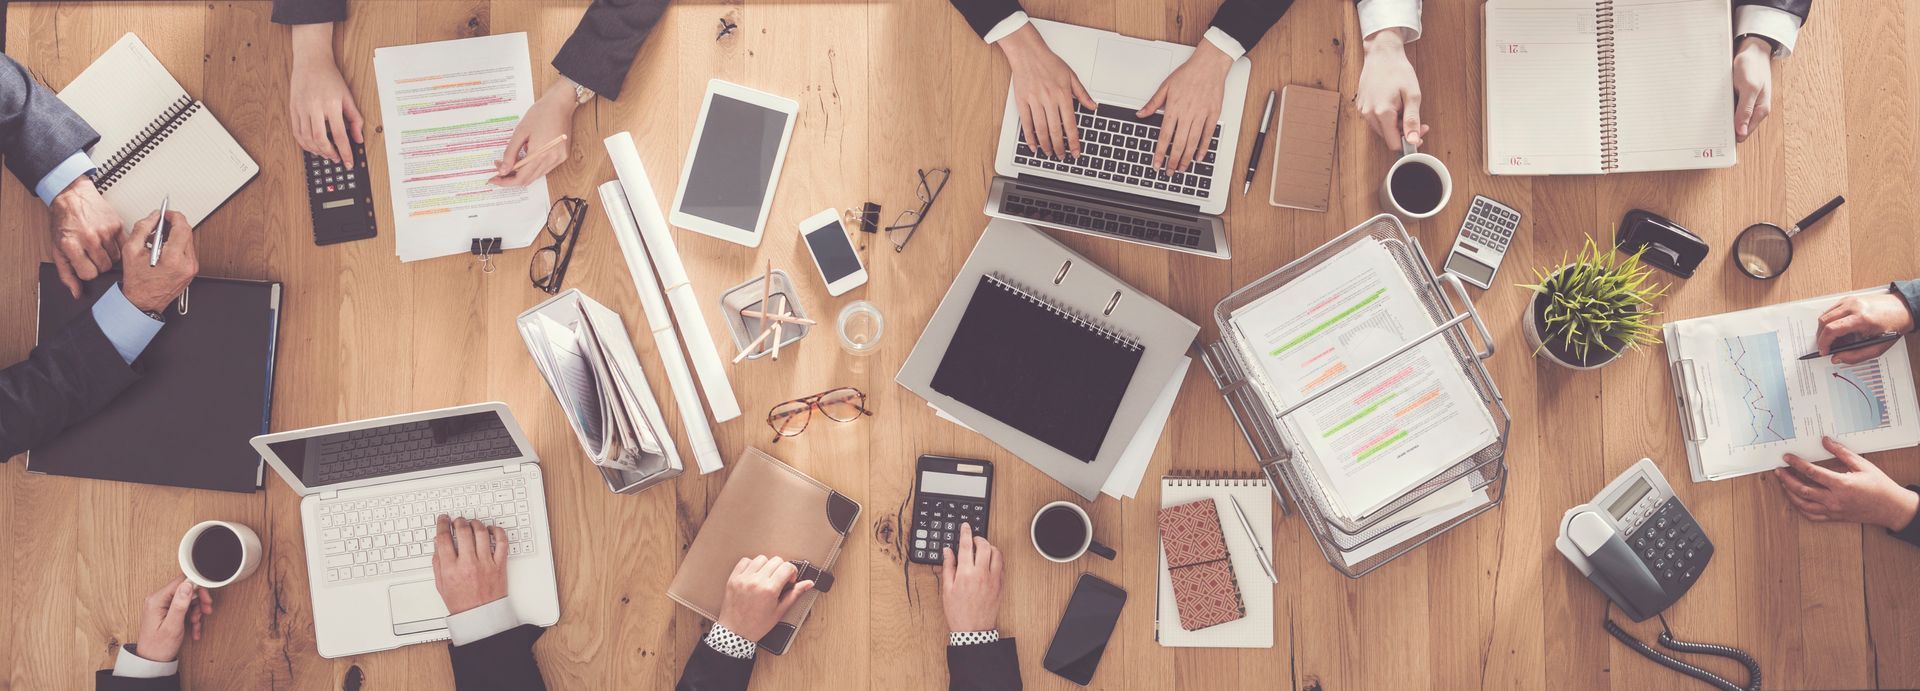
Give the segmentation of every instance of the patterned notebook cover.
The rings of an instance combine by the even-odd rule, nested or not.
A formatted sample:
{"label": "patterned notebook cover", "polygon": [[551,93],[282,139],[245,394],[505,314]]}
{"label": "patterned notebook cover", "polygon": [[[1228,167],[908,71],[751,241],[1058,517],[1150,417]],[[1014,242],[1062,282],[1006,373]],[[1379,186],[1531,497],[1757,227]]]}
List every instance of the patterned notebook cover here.
{"label": "patterned notebook cover", "polygon": [[1204,499],[1162,509],[1158,516],[1158,525],[1182,628],[1191,631],[1244,618],[1246,612],[1227,548],[1215,499]]}

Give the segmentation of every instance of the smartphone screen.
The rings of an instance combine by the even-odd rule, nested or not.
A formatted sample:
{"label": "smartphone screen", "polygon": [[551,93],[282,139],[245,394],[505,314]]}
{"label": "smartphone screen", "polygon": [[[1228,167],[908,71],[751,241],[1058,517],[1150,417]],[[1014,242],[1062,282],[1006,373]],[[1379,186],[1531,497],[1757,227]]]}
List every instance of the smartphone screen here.
{"label": "smartphone screen", "polygon": [[1083,574],[1071,598],[1064,615],[1044,657],[1043,665],[1048,670],[1084,687],[1090,683],[1127,597],[1124,590],[1090,574]]}
{"label": "smartphone screen", "polygon": [[823,226],[806,232],[805,238],[826,282],[832,284],[861,270],[857,255],[839,221],[835,220]]}

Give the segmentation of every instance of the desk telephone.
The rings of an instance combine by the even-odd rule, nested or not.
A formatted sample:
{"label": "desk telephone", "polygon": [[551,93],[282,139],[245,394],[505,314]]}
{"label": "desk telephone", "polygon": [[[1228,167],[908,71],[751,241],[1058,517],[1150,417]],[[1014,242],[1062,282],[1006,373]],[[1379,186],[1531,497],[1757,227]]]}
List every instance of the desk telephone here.
{"label": "desk telephone", "polygon": [[1663,647],[1683,653],[1707,654],[1734,659],[1747,668],[1749,684],[1740,686],[1709,671],[1667,655],[1628,634],[1607,615],[1602,624],[1610,635],[1649,659],[1725,691],[1755,691],[1762,685],[1759,664],[1745,652],[1728,647],[1675,640],[1661,613],[1681,597],[1701,575],[1714,552],[1713,545],[1651,459],[1642,459],[1605,487],[1591,502],[1571,508],[1563,516],[1556,548],[1635,623],[1660,615],[1663,630],[1658,640]]}

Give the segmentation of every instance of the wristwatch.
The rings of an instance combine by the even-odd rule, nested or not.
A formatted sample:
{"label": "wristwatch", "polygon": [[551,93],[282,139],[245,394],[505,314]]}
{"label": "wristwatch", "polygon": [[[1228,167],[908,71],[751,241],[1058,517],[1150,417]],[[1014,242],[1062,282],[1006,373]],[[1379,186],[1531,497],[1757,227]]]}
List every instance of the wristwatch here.
{"label": "wristwatch", "polygon": [[1771,37],[1758,33],[1747,33],[1736,36],[1734,41],[1736,48],[1745,41],[1749,37],[1759,38],[1767,42],[1771,48],[1770,53],[1770,57],[1776,58],[1780,57],[1782,46],[1780,43]]}
{"label": "wristwatch", "polygon": [[596,93],[592,90],[570,79],[568,80],[572,83],[577,105],[582,105],[595,97]]}
{"label": "wristwatch", "polygon": [[156,311],[140,310],[143,314],[152,319],[163,324],[166,323],[165,312],[164,307],[162,310],[157,312]]}

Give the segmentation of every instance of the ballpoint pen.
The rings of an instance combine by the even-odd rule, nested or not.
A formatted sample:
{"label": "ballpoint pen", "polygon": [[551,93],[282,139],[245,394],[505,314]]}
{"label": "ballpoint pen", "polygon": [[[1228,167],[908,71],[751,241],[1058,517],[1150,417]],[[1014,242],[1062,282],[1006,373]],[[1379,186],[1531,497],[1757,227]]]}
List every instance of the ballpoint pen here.
{"label": "ballpoint pen", "polygon": [[1260,561],[1262,567],[1272,583],[1278,584],[1277,574],[1273,570],[1270,558],[1260,544],[1259,538],[1247,516],[1244,512],[1236,497],[1229,495],[1229,499],[1240,521],[1247,532],[1253,549]]}
{"label": "ballpoint pen", "polygon": [[1858,349],[1869,347],[1900,339],[1904,334],[1896,332],[1887,332],[1876,336],[1845,343],[1835,343],[1829,352],[1821,353],[1817,349],[1813,352],[1799,357],[1801,361],[1810,360]]}
{"label": "ballpoint pen", "polygon": [[147,243],[150,249],[149,266],[152,267],[156,266],[162,249],[167,216],[170,204],[170,195],[164,197],[159,212],[159,217],[155,227],[151,234]]}
{"label": "ballpoint pen", "polygon": [[1243,186],[1243,196],[1249,192],[1257,169],[1257,164],[1267,135],[1275,104],[1277,92],[1270,90],[1258,131],[1253,143]]}

